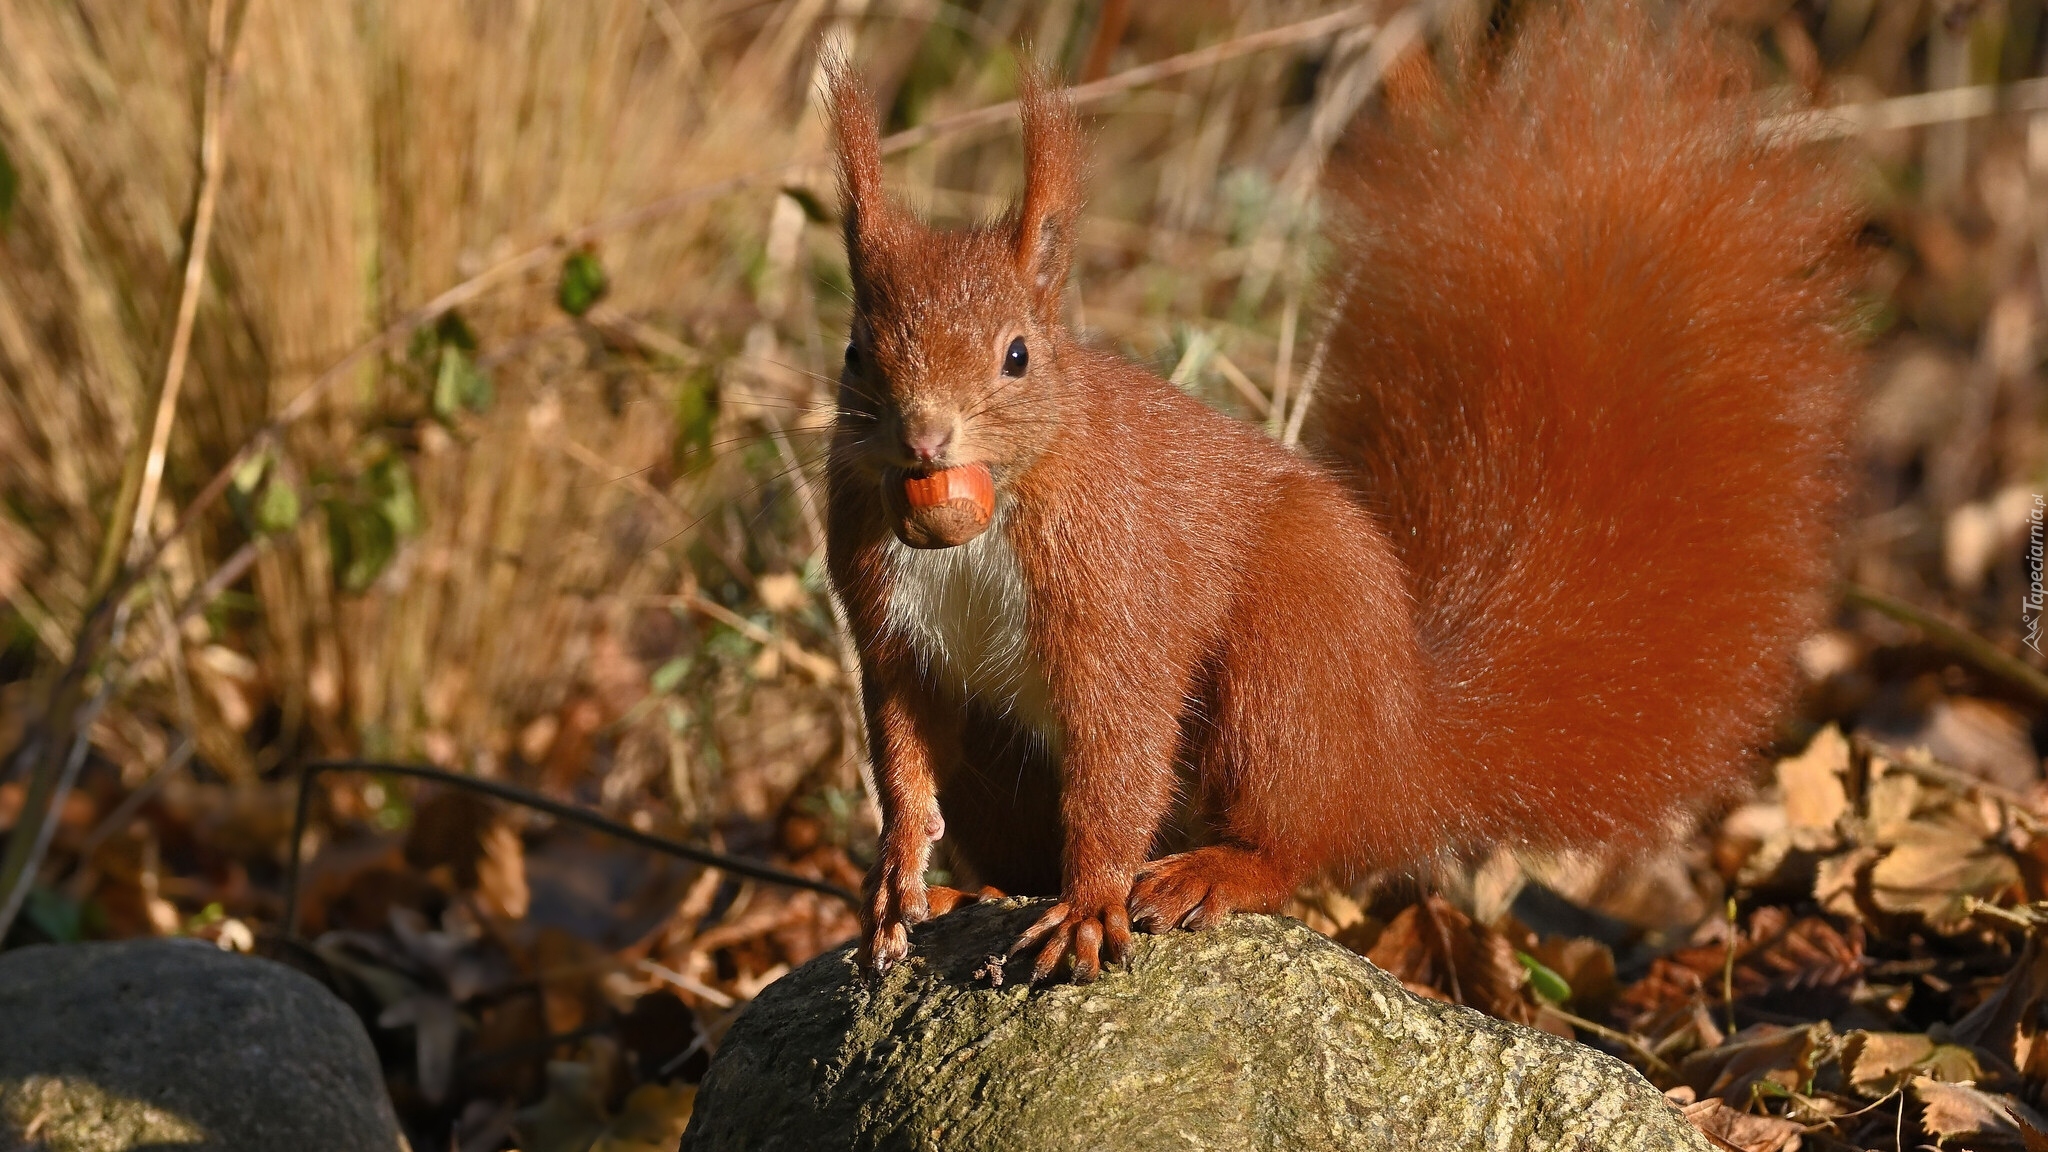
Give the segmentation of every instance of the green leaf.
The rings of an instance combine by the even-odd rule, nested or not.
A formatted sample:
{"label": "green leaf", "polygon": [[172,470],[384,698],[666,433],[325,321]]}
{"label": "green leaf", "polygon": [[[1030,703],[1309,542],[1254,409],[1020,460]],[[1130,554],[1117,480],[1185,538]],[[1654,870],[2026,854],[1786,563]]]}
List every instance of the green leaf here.
{"label": "green leaf", "polygon": [[666,694],[674,690],[690,670],[692,662],[689,656],[685,655],[673,658],[656,669],[650,678],[650,686],[657,694]]}
{"label": "green leaf", "polygon": [[562,310],[572,316],[582,317],[607,293],[609,286],[607,274],[594,252],[586,249],[571,253],[563,262],[558,288],[557,302]]}
{"label": "green leaf", "polygon": [[84,937],[84,908],[82,904],[48,888],[39,886],[31,889],[24,902],[22,913],[34,927],[52,942],[61,943],[77,942]]}
{"label": "green leaf", "polygon": [[687,474],[698,471],[710,463],[714,455],[712,447],[718,404],[717,380],[710,368],[701,367],[684,376],[679,383],[675,411],[677,431],[672,448],[673,463],[679,472]]}
{"label": "green leaf", "polygon": [[453,345],[466,353],[474,354],[479,349],[479,342],[473,330],[459,312],[451,309],[441,315],[432,329],[434,343],[443,346]]}
{"label": "green leaf", "polygon": [[19,176],[4,146],[0,146],[0,231],[9,225],[19,190]]}
{"label": "green leaf", "polygon": [[395,534],[400,536],[411,535],[419,529],[421,518],[409,471],[402,459],[396,456],[388,456],[371,467],[369,478],[376,502],[376,509],[388,523]]}
{"label": "green leaf", "polygon": [[828,207],[809,189],[801,186],[791,185],[781,188],[781,193],[796,202],[811,223],[828,224],[835,222],[836,214]]}
{"label": "green leaf", "polygon": [[302,509],[296,489],[281,477],[273,476],[266,486],[254,509],[254,520],[260,531],[267,533],[281,533],[289,530],[297,524]]}
{"label": "green leaf", "polygon": [[436,416],[444,421],[451,420],[459,409],[482,412],[494,400],[494,389],[488,375],[476,366],[470,354],[453,342],[441,345],[432,401],[432,407]]}
{"label": "green leaf", "polygon": [[1528,953],[1517,950],[1516,954],[1517,959],[1528,972],[1532,988],[1540,999],[1550,1003],[1559,1004],[1567,1002],[1571,998],[1572,990],[1569,984],[1559,973],[1545,965]]}
{"label": "green leaf", "polygon": [[344,590],[357,594],[370,587],[395,555],[398,539],[390,523],[372,506],[338,499],[326,505],[330,546],[336,578]]}
{"label": "green leaf", "polygon": [[246,496],[254,493],[262,480],[270,462],[269,452],[258,452],[242,463],[235,469],[231,481],[233,490]]}

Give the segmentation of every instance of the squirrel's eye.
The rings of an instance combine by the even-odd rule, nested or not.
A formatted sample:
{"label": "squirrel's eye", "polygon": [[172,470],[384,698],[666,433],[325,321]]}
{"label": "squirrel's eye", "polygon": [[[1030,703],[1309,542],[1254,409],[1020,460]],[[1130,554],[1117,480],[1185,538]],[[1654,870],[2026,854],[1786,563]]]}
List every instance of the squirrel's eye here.
{"label": "squirrel's eye", "polygon": [[847,370],[858,371],[860,359],[857,346],[850,342],[845,349],[844,358],[844,363]]}
{"label": "squirrel's eye", "polygon": [[1022,336],[1013,339],[1009,345],[1004,359],[1003,370],[1004,375],[1015,378],[1023,376],[1028,366],[1029,359],[1027,347]]}

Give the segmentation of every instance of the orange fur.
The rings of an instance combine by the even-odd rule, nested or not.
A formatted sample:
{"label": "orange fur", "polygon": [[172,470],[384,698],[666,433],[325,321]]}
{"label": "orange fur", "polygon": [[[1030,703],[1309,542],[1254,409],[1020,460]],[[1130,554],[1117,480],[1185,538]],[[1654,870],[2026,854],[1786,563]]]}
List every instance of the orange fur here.
{"label": "orange fur", "polygon": [[[1665,36],[1625,5],[1613,17],[1539,15],[1511,54],[1462,89],[1409,83],[1401,109],[1364,124],[1330,182],[1344,213],[1332,232],[1341,305],[1315,424],[1313,463],[1115,356],[1081,346],[1058,321],[1081,180],[1074,115],[1040,80],[1027,79],[1023,102],[1029,183],[1016,210],[975,230],[937,233],[885,201],[872,113],[847,69],[832,72],[856,310],[830,469],[828,560],[859,649],[884,830],[866,909],[864,955],[878,969],[907,953],[906,928],[932,911],[922,875],[941,832],[980,879],[1012,892],[1058,891],[1062,900],[1018,944],[1038,949],[1037,977],[1069,955],[1081,980],[1124,953],[1130,928],[1202,927],[1231,909],[1271,909],[1316,872],[1352,873],[1497,841],[1553,845],[1648,837],[1682,804],[1734,782],[1790,682],[1790,652],[1821,603],[1853,353],[1841,329],[1853,215],[1839,172],[1824,158],[1759,142],[1755,109],[1694,25]],[[981,537],[938,552],[905,548],[890,494],[909,476],[978,462],[993,475],[997,513]],[[1029,370],[1004,367],[1021,341]]]}

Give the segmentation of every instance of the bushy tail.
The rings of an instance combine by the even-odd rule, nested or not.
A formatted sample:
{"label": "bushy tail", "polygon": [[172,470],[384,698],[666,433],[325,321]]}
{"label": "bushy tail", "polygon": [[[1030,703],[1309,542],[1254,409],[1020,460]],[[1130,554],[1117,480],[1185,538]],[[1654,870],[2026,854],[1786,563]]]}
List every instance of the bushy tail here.
{"label": "bushy tail", "polygon": [[1857,214],[1843,165],[1827,155],[1762,138],[1748,75],[1696,22],[1658,30],[1641,10],[1627,4],[1593,9],[1555,5],[1530,17],[1508,54],[1459,90],[1409,96],[1359,128],[1334,172],[1336,272],[1342,295],[1317,422],[1318,443],[1381,513],[1412,573],[1418,628],[1435,667],[1441,772],[1416,774],[1465,791],[1472,816],[1460,839],[1560,845],[1653,833],[1688,798],[1710,798],[1753,768],[1753,752],[1791,685],[1793,650],[1824,607],[1855,351],[1847,329]]}

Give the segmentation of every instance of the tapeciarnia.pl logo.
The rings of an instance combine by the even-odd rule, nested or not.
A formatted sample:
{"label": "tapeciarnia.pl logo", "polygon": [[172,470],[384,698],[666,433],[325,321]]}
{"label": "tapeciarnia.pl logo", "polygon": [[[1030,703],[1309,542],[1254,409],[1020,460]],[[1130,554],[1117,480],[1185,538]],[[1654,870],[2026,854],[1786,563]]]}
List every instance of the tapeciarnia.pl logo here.
{"label": "tapeciarnia.pl logo", "polygon": [[2041,638],[2044,597],[2044,555],[2048,555],[2048,547],[2044,547],[2044,512],[2048,512],[2048,501],[2040,492],[2032,495],[2032,504],[2029,514],[2029,542],[2028,553],[2029,585],[2022,607],[2022,621],[2025,635],[2023,642],[2038,655],[2042,653]]}

